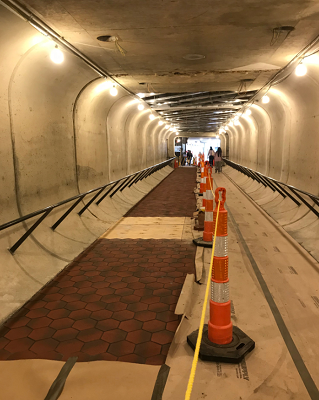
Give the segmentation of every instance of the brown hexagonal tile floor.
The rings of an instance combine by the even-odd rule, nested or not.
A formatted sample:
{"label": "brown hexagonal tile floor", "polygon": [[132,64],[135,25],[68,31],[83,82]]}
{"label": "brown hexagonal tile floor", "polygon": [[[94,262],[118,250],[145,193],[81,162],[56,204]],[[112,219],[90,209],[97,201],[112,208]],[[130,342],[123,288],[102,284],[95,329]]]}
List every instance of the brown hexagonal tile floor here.
{"label": "brown hexagonal tile floor", "polygon": [[0,360],[43,358],[55,360],[65,360],[71,356],[78,356],[78,361],[113,360],[160,365],[164,363],[171,342],[179,322],[179,318],[174,311],[186,274],[194,272],[194,263],[196,247],[191,243],[179,240],[164,240],[100,239],[93,244],[41,290],[0,328]]}
{"label": "brown hexagonal tile floor", "polygon": [[177,168],[145,197],[141,202],[138,203],[125,215],[129,217],[192,217],[196,206],[196,202],[194,194],[194,190],[197,168],[195,167],[191,167],[187,168]]}

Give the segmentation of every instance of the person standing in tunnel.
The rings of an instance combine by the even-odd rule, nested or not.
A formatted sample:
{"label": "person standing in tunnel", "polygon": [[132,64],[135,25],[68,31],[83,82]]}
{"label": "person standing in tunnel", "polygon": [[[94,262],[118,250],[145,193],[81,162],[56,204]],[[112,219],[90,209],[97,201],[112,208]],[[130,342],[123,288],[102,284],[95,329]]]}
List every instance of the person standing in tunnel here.
{"label": "person standing in tunnel", "polygon": [[215,154],[213,149],[211,146],[208,153],[209,162],[211,167],[213,167],[214,159]]}
{"label": "person standing in tunnel", "polygon": [[218,173],[222,172],[222,151],[220,147],[218,147],[217,151],[216,151],[214,159],[215,161],[215,172],[219,172]]}
{"label": "person standing in tunnel", "polygon": [[188,149],[187,154],[187,161],[189,166],[191,165],[191,161],[193,157],[193,155],[190,149],[189,151]]}

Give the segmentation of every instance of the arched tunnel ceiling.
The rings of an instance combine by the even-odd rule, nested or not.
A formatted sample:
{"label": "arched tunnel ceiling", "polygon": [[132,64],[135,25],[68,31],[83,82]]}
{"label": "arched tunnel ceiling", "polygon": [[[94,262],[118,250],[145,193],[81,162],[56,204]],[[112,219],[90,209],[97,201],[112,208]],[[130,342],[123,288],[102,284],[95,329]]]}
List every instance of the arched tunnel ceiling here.
{"label": "arched tunnel ceiling", "polygon": [[[287,64],[298,52],[318,34],[317,24],[319,7],[317,0],[270,0],[263,2],[256,0],[245,0],[240,2],[232,0],[218,0],[211,2],[204,0],[165,0],[159,1],[131,0],[68,0],[48,2],[44,0],[29,0],[22,2],[25,6],[111,75],[120,83],[135,93],[155,93],[155,97],[149,96],[144,99],[172,122],[178,122],[184,131],[216,131],[216,123],[241,106],[281,68]],[[101,42],[96,39],[103,34],[117,37],[122,53],[114,42]],[[294,29],[287,35],[287,31],[275,29],[282,26],[289,26]],[[157,105],[161,96],[166,98],[166,104]],[[193,60],[193,55],[201,55],[205,57]]]}

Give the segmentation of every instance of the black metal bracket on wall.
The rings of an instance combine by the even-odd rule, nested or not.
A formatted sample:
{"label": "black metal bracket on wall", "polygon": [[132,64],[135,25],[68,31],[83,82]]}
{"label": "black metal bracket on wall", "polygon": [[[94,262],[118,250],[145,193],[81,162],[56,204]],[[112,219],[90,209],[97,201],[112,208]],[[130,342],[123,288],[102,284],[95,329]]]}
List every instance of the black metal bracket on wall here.
{"label": "black metal bracket on wall", "polygon": [[319,206],[319,197],[290,185],[284,183],[253,170],[249,168],[236,163],[230,160],[223,158],[223,160],[226,164],[249,177],[257,180],[257,176],[261,182],[265,186],[267,185],[272,191],[277,192],[284,198],[289,197],[299,208],[302,203],[306,205],[310,211],[316,215],[319,219],[319,212],[304,197],[308,198],[314,202],[316,206]]}
{"label": "black metal bracket on wall", "polygon": [[118,190],[122,190],[129,184],[130,187],[141,179],[145,178],[156,171],[165,167],[175,159],[175,156],[161,163],[148,167],[143,170],[134,173],[99,187],[80,194],[55,204],[36,211],[27,215],[0,225],[0,231],[4,230],[35,217],[41,215],[32,225],[20,238],[14,245],[9,248],[10,253],[13,254],[50,213],[54,209],[73,201],[74,202],[67,210],[50,228],[54,231],[64,220],[79,204],[88,194],[95,194],[81,209],[77,214],[81,216],[88,208],[102,193],[106,188],[110,187],[96,203],[98,206],[114,189],[116,190],[109,196],[112,197]]}

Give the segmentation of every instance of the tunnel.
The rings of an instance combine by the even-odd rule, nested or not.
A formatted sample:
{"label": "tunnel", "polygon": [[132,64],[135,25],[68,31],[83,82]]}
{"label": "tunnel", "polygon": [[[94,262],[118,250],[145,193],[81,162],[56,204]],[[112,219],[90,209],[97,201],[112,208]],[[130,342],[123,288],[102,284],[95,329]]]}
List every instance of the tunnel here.
{"label": "tunnel", "polygon": [[315,0],[241,1],[167,0],[157,1],[99,0],[93,1],[0,0],[0,399],[103,399],[108,395],[120,400],[125,398],[162,399],[319,400],[319,183],[319,111],[319,5]]}

